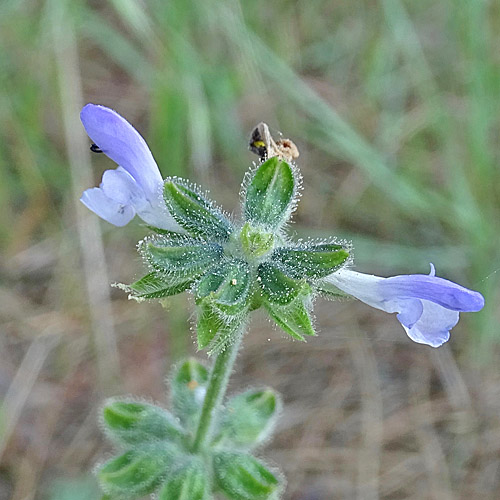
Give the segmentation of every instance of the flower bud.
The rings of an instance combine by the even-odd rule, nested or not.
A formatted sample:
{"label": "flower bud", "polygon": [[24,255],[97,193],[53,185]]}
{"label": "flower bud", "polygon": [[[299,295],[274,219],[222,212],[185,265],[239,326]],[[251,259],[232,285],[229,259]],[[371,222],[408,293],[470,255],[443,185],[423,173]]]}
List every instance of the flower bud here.
{"label": "flower bud", "polygon": [[297,182],[291,166],[277,157],[273,157],[260,165],[250,178],[246,189],[244,201],[244,215],[247,221],[255,225],[261,225],[269,229],[279,229],[281,225],[287,221],[294,207],[297,190]]}

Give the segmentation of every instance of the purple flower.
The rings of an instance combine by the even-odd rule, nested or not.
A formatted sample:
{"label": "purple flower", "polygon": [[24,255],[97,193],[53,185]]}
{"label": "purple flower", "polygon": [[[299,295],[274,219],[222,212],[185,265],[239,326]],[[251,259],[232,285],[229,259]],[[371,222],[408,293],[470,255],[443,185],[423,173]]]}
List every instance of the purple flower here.
{"label": "purple flower", "polygon": [[79,115],[87,133],[100,150],[119,165],[116,170],[108,170],[104,172],[100,187],[86,190],[81,197],[82,203],[103,219],[117,226],[125,226],[136,214],[148,224],[163,229],[178,230],[179,228],[167,210],[162,195],[163,180],[157,165],[144,139],[126,120],[113,110],[100,105],[86,104]]}
{"label": "purple flower", "polygon": [[455,326],[459,319],[459,312],[473,312],[481,310],[484,305],[484,297],[479,293],[465,288],[452,282],[435,276],[435,268],[431,263],[431,271],[429,275],[403,275],[386,278],[363,274],[345,269],[340,270],[328,276],[327,281],[346,293],[355,297],[373,307],[391,313],[398,312],[397,317],[410,338],[416,342],[429,345],[433,347],[438,347],[448,340],[450,335],[449,330]]}

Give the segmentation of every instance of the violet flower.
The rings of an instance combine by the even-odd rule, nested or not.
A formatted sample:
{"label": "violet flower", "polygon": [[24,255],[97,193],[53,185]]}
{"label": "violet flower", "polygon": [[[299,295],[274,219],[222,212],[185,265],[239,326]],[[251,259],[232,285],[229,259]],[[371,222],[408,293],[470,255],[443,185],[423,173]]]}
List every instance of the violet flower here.
{"label": "violet flower", "polygon": [[112,109],[100,105],[88,104],[82,110],[80,116],[87,133],[100,150],[119,165],[117,169],[104,171],[100,187],[86,190],[81,197],[82,203],[99,216],[113,225],[125,226],[136,214],[148,224],[160,228],[170,230],[180,230],[167,210],[162,195],[163,180],[157,165],[145,141],[133,126]]}
{"label": "violet flower", "polygon": [[347,269],[341,269],[324,279],[344,292],[375,308],[391,313],[398,312],[397,317],[408,335],[413,341],[434,347],[438,347],[448,340],[450,335],[449,331],[456,325],[459,319],[459,312],[473,312],[481,310],[484,305],[484,298],[480,293],[470,290],[452,282],[435,276],[435,268],[431,263],[431,271],[429,275],[403,275],[386,278],[358,273]]}

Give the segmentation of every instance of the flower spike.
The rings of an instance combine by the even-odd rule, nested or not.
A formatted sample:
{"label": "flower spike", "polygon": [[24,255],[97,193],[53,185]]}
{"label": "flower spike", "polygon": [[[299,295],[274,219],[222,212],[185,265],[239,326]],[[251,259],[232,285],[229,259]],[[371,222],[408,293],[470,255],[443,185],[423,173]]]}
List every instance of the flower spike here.
{"label": "flower spike", "polygon": [[410,338],[417,342],[437,347],[449,339],[449,331],[458,323],[460,311],[480,311],[485,302],[481,294],[436,276],[433,264],[429,275],[405,275],[386,278],[358,273],[348,269],[352,262],[352,244],[334,238],[294,241],[287,233],[287,227],[300,195],[301,177],[293,161],[298,155],[296,148],[288,139],[273,140],[266,125],[259,124],[252,135],[250,147],[262,160],[245,176],[241,191],[242,213],[240,220],[226,214],[194,183],[175,177],[163,179],[145,141],[129,123],[114,111],[90,103],[81,111],[81,119],[92,141],[91,151],[102,152],[118,164],[117,169],[104,172],[100,186],[83,192],[82,203],[113,225],[124,226],[137,214],[155,234],[144,239],[138,247],[149,269],[147,274],[130,285],[116,285],[136,300],[163,299],[187,290],[195,297],[197,346],[215,359],[209,371],[195,360],[187,360],[175,369],[170,379],[172,412],[147,402],[130,398],[108,400],[102,410],[101,423],[109,439],[120,448],[118,455],[97,467],[96,474],[106,497],[135,499],[151,493],[159,500],[210,500],[223,496],[228,500],[279,500],[284,488],[282,474],[253,455],[253,450],[265,441],[272,430],[281,406],[279,396],[269,389],[251,389],[228,400],[224,399],[230,375],[251,313],[260,308],[292,339],[302,341],[315,335],[313,305],[318,293],[339,297],[351,296],[386,312],[395,313]]}

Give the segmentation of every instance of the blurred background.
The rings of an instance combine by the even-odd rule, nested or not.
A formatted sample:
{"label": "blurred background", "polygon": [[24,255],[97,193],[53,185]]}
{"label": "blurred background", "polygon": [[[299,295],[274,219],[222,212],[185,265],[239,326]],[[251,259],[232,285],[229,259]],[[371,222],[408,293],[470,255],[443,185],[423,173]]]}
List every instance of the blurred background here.
{"label": "blurred background", "polygon": [[83,189],[99,184],[103,170],[116,167],[105,155],[92,155],[78,114],[85,102],[110,105],[134,124],[147,140],[164,176],[180,175],[206,186],[227,210],[237,211],[241,177],[256,159],[247,149],[249,133],[260,120],[268,123],[275,135],[280,131],[298,144],[305,189],[290,232],[303,236],[336,235],[354,241],[356,270],[381,275],[428,272],[432,261],[440,275],[483,293],[487,301],[483,312],[463,315],[448,344],[437,350],[410,342],[396,318],[359,303],[316,301],[319,336],[303,344],[292,342],[255,313],[229,390],[238,392],[250,385],[272,386],[282,393],[286,407],[275,437],[262,454],[279,464],[289,479],[285,500],[495,499],[500,497],[499,236],[500,222],[499,123],[500,91],[500,2],[492,0],[379,0],[240,1],[234,0],[1,0],[0,5],[0,381],[0,499],[74,500],[100,498],[91,469],[111,452],[98,427],[96,415],[104,396],[130,393],[166,404],[164,379],[173,363],[195,351],[190,323],[193,307],[185,295],[160,303],[136,304],[109,283],[133,281],[145,271],[134,246],[148,232],[138,221],[118,229],[99,219],[77,202]]}

